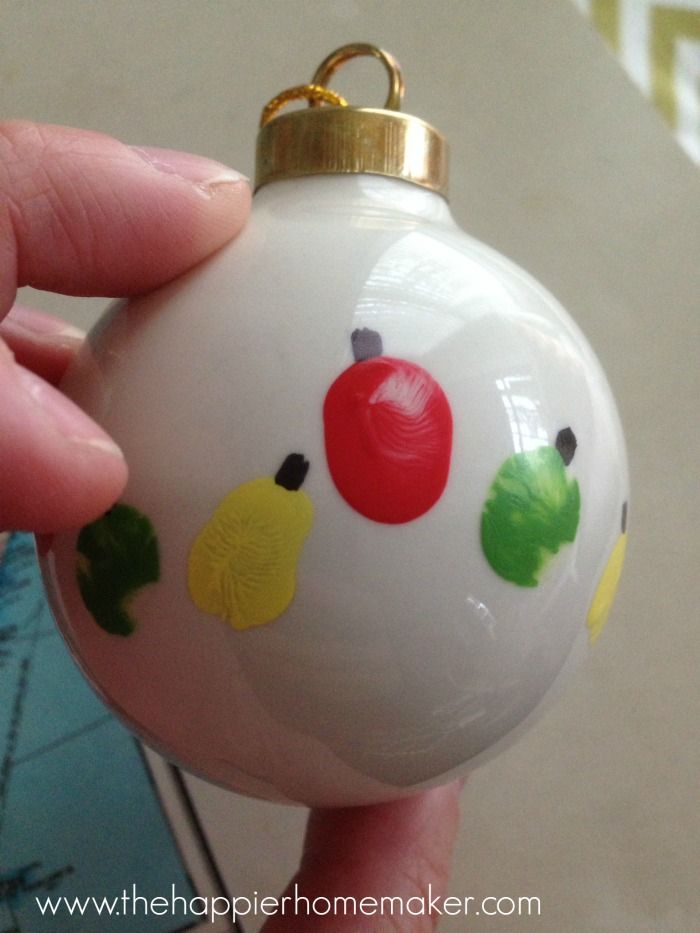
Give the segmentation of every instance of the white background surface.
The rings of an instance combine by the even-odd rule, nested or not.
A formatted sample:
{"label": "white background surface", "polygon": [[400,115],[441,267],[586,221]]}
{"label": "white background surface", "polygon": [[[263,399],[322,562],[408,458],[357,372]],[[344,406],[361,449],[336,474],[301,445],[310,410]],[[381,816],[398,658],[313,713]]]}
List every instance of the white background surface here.
{"label": "white background surface", "polygon": [[[4,0],[0,6],[0,72],[4,114],[109,131],[126,142],[189,149],[223,160],[250,174],[258,111],[280,89],[307,80],[326,52],[349,41],[370,41],[390,49],[403,64],[408,86],[405,109],[432,122],[449,136],[453,150],[451,207],[464,228],[525,266],[559,297],[585,331],[608,372],[627,433],[633,481],[628,565],[609,626],[564,699],[517,746],[474,774],[463,795],[464,818],[450,893],[460,896],[537,895],[543,903],[540,919],[476,917],[468,929],[556,933],[690,933],[700,916],[699,685],[698,571],[698,354],[700,331],[700,180],[666,129],[568,0],[466,0],[302,3],[295,0],[95,0]],[[230,884],[239,894],[277,893],[296,864],[304,813],[247,801],[194,781],[198,804]],[[364,62],[335,83],[354,102],[379,106],[384,97],[383,73]],[[24,296],[86,325],[105,302]],[[458,917],[440,928],[462,932],[467,923]]]}

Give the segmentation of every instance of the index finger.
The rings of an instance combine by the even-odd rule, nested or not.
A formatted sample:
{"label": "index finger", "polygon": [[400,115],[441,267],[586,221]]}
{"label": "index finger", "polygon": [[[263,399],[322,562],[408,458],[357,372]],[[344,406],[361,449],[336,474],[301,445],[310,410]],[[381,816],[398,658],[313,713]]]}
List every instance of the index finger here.
{"label": "index finger", "polygon": [[[248,215],[250,189],[238,173],[208,159],[163,150],[133,149],[103,134],[23,122],[0,123],[0,319],[12,308],[17,287],[24,284],[74,295],[128,295],[150,290],[187,270],[235,235]],[[19,356],[16,361],[0,339],[0,527],[48,532],[87,523],[110,507],[125,486],[127,469],[119,450],[98,426],[36,374],[36,341],[10,324],[9,342]],[[52,380],[56,371],[42,372]]]}

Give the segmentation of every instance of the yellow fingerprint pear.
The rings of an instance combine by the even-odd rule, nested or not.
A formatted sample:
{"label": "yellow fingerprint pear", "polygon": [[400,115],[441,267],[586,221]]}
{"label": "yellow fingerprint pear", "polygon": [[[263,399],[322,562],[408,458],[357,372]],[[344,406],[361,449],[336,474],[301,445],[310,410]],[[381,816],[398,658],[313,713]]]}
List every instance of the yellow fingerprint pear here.
{"label": "yellow fingerprint pear", "polygon": [[589,644],[595,643],[606,623],[613,603],[623,567],[627,541],[627,534],[623,533],[619,538],[604,570],[588,613],[587,624],[589,631]]}
{"label": "yellow fingerprint pear", "polygon": [[283,613],[292,600],[296,585],[296,568],[303,544],[313,522],[313,506],[308,496],[302,490],[290,490],[276,483],[272,477],[263,477],[242,484],[224,498],[193,544],[189,557],[188,580],[190,595],[198,608],[227,620],[235,629],[245,629],[272,621]]}

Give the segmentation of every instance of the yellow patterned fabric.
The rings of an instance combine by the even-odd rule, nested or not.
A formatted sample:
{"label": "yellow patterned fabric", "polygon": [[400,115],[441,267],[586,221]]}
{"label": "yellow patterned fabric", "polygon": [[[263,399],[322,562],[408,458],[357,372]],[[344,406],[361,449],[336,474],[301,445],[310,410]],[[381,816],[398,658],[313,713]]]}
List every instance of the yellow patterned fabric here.
{"label": "yellow patterned fabric", "polygon": [[657,107],[672,127],[680,144],[692,159],[700,165],[700,0],[675,0],[668,2],[653,0],[574,0],[577,6],[587,15],[612,48],[632,79]]}

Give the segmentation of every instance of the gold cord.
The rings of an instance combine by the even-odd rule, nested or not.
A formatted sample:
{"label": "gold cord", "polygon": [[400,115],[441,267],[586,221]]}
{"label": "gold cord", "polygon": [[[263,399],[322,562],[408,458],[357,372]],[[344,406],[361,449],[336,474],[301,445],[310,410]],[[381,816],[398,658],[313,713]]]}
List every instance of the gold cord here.
{"label": "gold cord", "polygon": [[304,84],[285,90],[276,96],[266,104],[261,114],[260,123],[261,128],[271,121],[284,106],[291,101],[304,99],[313,104],[327,103],[335,106],[344,107],[348,106],[347,100],[335,92],[318,84]]}

